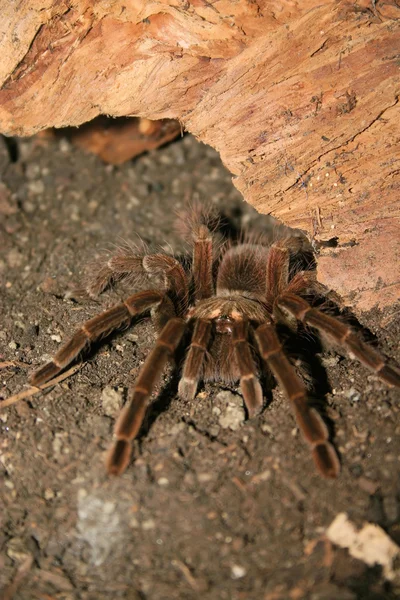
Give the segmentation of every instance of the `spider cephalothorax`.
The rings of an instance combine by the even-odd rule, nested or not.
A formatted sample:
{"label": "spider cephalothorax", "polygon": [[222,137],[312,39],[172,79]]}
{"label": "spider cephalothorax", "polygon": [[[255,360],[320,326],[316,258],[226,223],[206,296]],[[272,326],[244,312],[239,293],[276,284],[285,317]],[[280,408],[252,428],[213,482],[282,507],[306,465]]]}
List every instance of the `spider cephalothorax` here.
{"label": "spider cephalothorax", "polygon": [[107,457],[108,473],[119,474],[125,470],[130,460],[131,442],[137,436],[145,415],[149,399],[167,361],[184,341],[188,340],[179,386],[179,395],[186,399],[194,399],[200,380],[240,381],[241,390],[249,417],[255,416],[263,407],[263,394],[258,375],[262,367],[271,372],[289,398],[299,427],[310,447],[318,470],[324,477],[336,477],[339,472],[339,459],[329,439],[328,429],[319,413],[309,404],[305,387],[284,351],[275,329],[276,321],[286,319],[289,323],[298,322],[314,328],[331,342],[341,346],[390,385],[400,387],[400,373],[386,363],[383,357],[360,339],[347,324],[314,308],[308,301],[322,292],[313,272],[293,269],[293,239],[286,238],[269,245],[262,239],[244,235],[236,242],[222,244],[215,230],[209,227],[210,218],[204,212],[196,211],[192,221],[192,256],[181,261],[166,253],[147,253],[132,247],[120,249],[97,272],[88,286],[89,294],[98,294],[116,280],[125,279],[134,287],[146,285],[146,289],[135,293],[122,302],[84,323],[48,363],[34,373],[31,380],[34,385],[40,385],[50,380],[76,358],[89,343],[132,321],[137,316],[149,312],[158,331],[158,338],[129,393],[129,398],[115,425],[116,440]]}

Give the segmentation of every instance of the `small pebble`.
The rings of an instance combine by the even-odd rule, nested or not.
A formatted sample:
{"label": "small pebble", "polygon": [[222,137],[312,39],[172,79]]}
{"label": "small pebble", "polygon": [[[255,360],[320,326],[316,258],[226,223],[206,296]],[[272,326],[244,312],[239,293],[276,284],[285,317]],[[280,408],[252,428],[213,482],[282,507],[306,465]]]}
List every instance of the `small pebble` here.
{"label": "small pebble", "polygon": [[48,488],[44,491],[44,497],[46,500],[50,500],[54,498],[55,496],[54,491],[52,489]]}
{"label": "small pebble", "polygon": [[232,565],[231,570],[231,575],[232,579],[238,579],[243,578],[246,574],[246,570],[244,567],[234,564],[236,565]]}
{"label": "small pebble", "polygon": [[42,195],[45,189],[44,183],[41,179],[36,181],[32,181],[28,183],[28,187],[29,191],[32,195]]}
{"label": "small pebble", "polygon": [[223,405],[218,421],[220,426],[224,429],[230,429],[234,431],[239,429],[245,419],[245,413],[241,396],[232,393],[228,391],[222,391],[216,396],[216,400]]}
{"label": "small pebble", "polygon": [[110,386],[106,386],[103,390],[101,395],[102,405],[104,412],[107,416],[114,417],[119,413],[123,403],[123,398],[121,392],[116,390]]}
{"label": "small pebble", "polygon": [[157,483],[161,486],[166,486],[169,484],[169,480],[166,477],[162,477],[158,479]]}
{"label": "small pebble", "polygon": [[358,402],[360,399],[360,394],[355,388],[351,388],[347,390],[345,390],[342,392],[344,396],[350,400],[352,402]]}
{"label": "small pebble", "polygon": [[199,483],[206,483],[212,480],[213,479],[213,475],[210,473],[199,473],[197,476]]}
{"label": "small pebble", "polygon": [[25,548],[24,540],[22,538],[14,537],[9,540],[7,544],[7,548],[6,552],[9,557],[13,560],[18,562],[22,562],[24,560],[29,556],[29,552]]}

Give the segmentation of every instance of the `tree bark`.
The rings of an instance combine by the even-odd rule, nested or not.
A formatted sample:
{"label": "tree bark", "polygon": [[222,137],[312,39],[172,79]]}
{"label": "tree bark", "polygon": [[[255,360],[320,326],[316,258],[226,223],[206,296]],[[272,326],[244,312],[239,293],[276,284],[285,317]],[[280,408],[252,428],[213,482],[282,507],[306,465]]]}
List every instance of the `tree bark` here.
{"label": "tree bark", "polygon": [[304,230],[319,249],[318,272],[320,281],[337,291],[346,303],[359,311],[393,305],[400,297],[400,204],[399,107],[400,7],[396,1],[378,2],[267,0],[215,1],[197,0],[193,2],[132,0],[123,3],[109,0],[94,3],[87,0],[23,0],[16,4],[2,0],[2,30],[0,76],[0,130],[7,135],[30,135],[46,127],[77,126],[101,114],[179,119],[183,126],[201,140],[217,149],[244,198],[261,212],[270,213],[288,225]]}

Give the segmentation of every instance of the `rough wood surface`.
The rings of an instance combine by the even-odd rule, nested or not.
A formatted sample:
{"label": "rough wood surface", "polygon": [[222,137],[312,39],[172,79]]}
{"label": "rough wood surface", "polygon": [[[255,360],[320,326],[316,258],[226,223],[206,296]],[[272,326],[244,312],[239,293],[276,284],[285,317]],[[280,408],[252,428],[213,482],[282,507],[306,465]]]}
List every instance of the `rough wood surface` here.
{"label": "rough wood surface", "polygon": [[86,0],[23,0],[17,4],[1,0],[0,130],[7,135],[29,135],[49,126],[79,125],[101,114],[179,119],[186,129],[217,149],[246,200],[262,212],[271,213],[290,226],[301,228],[320,246],[319,279],[342,294],[345,302],[360,311],[393,304],[400,296],[400,240],[399,217],[400,160],[399,151],[400,129],[399,91],[400,87],[400,8],[398,2],[302,1],[217,2],[129,1],[124,3],[108,0],[93,3]]}

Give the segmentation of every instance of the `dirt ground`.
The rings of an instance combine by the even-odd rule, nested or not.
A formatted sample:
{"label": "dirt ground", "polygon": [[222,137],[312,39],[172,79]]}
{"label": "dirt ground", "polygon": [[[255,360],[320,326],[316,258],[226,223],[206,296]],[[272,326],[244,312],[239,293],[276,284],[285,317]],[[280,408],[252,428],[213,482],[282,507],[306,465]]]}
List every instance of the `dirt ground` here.
{"label": "dirt ground", "polygon": [[[380,525],[395,542],[400,544],[400,454],[399,395],[357,363],[324,350],[313,361],[314,388],[325,395],[326,412],[333,425],[333,437],[343,468],[339,480],[330,482],[319,477],[297,429],[286,397],[275,387],[261,416],[244,422],[239,388],[207,383],[192,403],[181,402],[176,395],[177,378],[170,369],[165,375],[159,399],[154,405],[144,431],[134,446],[135,459],[121,478],[106,477],[103,460],[111,438],[115,417],[126,397],[128,383],[134,379],[155,338],[150,322],[144,320],[131,329],[106,339],[84,358],[84,364],[75,374],[45,391],[0,410],[1,439],[0,594],[4,600],[97,600],[105,598],[140,600],[208,599],[213,600],[356,600],[400,598],[400,576],[397,570],[387,581],[380,565],[369,566],[326,540],[325,531],[339,513],[345,512],[357,528],[368,522]],[[65,294],[79,285],[86,264],[105,248],[135,237],[135,232],[152,245],[181,247],[173,230],[174,212],[192,198],[210,199],[236,221],[261,224],[259,218],[245,206],[215,152],[188,136],[120,167],[112,167],[70,145],[65,139],[52,141],[24,140],[0,145],[0,235],[1,319],[0,323],[1,401],[26,388],[28,372],[50,358],[78,324],[114,302],[120,292],[106,293],[99,301],[66,299]],[[364,316],[361,321],[384,354],[400,362],[398,309]],[[297,341],[301,353],[310,342],[301,338]]]}

